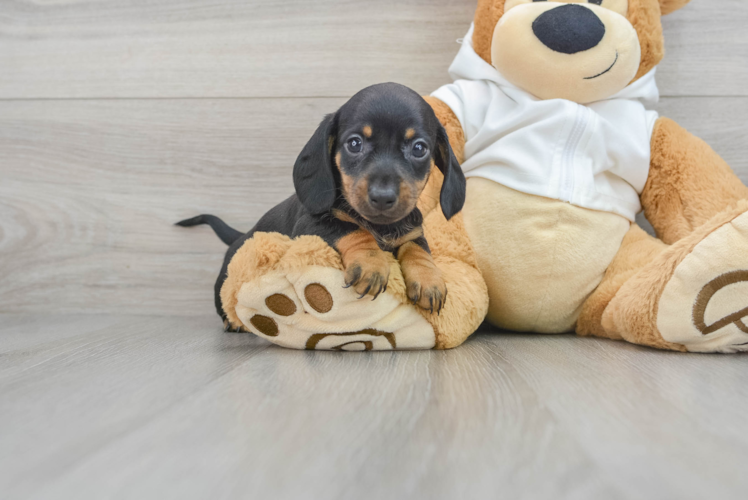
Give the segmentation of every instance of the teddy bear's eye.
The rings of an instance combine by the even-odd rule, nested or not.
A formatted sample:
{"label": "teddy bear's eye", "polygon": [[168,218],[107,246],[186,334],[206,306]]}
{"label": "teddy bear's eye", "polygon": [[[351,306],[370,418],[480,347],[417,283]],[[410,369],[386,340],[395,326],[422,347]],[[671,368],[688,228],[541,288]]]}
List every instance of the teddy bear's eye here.
{"label": "teddy bear's eye", "polygon": [[603,0],[588,0],[588,2],[593,4],[600,5],[602,4]]}

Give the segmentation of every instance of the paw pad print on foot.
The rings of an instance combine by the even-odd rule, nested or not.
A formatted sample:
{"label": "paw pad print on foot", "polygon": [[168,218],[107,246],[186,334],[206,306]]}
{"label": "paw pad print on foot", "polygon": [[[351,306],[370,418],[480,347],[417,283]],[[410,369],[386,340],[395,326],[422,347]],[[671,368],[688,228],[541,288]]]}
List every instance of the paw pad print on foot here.
{"label": "paw pad print on foot", "polygon": [[684,345],[690,352],[716,352],[731,353],[748,351],[748,211],[715,230],[699,243],[680,263],[663,291],[658,304],[657,328],[666,341]]}
{"label": "paw pad print on foot", "polygon": [[293,300],[282,294],[275,294],[265,299],[265,302],[268,308],[277,315],[285,317],[291,316],[298,310]]}
{"label": "paw pad print on foot", "polygon": [[307,301],[312,308],[319,313],[325,314],[331,311],[333,306],[333,300],[331,294],[321,284],[313,283],[306,286],[304,291],[304,295]]}
{"label": "paw pad print on foot", "polygon": [[406,349],[432,349],[436,342],[433,327],[411,306],[404,304],[390,293],[383,293],[376,300],[366,297],[361,299],[355,291],[344,287],[344,274],[340,269],[318,266],[308,266],[301,269],[288,271],[272,271],[243,284],[237,294],[236,315],[247,330],[278,345],[295,349],[360,351]]}
{"label": "paw pad print on foot", "polygon": [[254,315],[250,320],[250,324],[255,328],[262,334],[269,337],[275,337],[279,335],[279,329],[277,323],[273,319],[266,316],[258,315]]}

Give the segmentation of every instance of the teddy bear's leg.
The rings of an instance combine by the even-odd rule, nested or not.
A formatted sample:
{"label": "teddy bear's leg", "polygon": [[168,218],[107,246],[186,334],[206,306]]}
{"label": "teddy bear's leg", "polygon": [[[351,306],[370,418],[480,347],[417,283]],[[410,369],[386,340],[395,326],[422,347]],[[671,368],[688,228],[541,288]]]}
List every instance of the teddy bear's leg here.
{"label": "teddy bear's leg", "polygon": [[748,201],[743,200],[715,216],[700,227],[661,252],[622,285],[603,312],[601,323],[608,336],[618,336],[630,342],[659,348],[695,352],[730,352],[748,351]]}
{"label": "teddy bear's leg", "polygon": [[[462,214],[458,214],[447,221],[441,211],[437,209],[430,212],[425,218],[424,228],[426,238],[429,242],[434,262],[440,271],[447,286],[447,296],[444,309],[438,314],[429,315],[428,311],[418,309],[419,313],[428,318],[436,333],[437,338],[436,349],[450,349],[461,345],[470,335],[476,331],[486,316],[489,301],[487,287],[479,269],[474,249],[470,242]],[[435,168],[432,176],[442,174]]]}
{"label": "teddy bear's leg", "polygon": [[608,331],[601,325],[604,311],[621,287],[632,277],[669,247],[661,241],[649,235],[634,223],[623,240],[620,249],[606,271],[601,283],[584,304],[576,326],[576,334],[583,336],[595,336],[621,340],[622,336],[617,331]]}
{"label": "teddy bear's leg", "polygon": [[652,140],[652,154],[650,171],[647,182],[641,196],[641,200],[645,215],[654,228],[658,236],[666,243],[671,244],[690,234],[717,214],[743,200],[748,199],[748,189],[732,171],[725,161],[703,141],[689,133],[672,120],[661,118],[656,124]]}
{"label": "teddy bear's leg", "polygon": [[633,226],[608,270],[603,281],[585,304],[577,326],[577,334],[612,338],[663,349],[698,352],[731,352],[748,350],[748,330],[745,319],[748,315],[748,201],[738,201],[737,205],[717,215],[698,229],[670,246],[648,235],[637,226]]}
{"label": "teddy bear's leg", "polygon": [[729,167],[709,146],[668,119],[659,119],[653,136],[651,171],[641,199],[645,213],[663,242],[649,236],[635,226],[630,231],[600,286],[586,302],[577,327],[578,334],[622,339],[635,343],[663,349],[699,352],[731,352],[748,350],[748,329],[743,319],[748,312],[748,190],[732,172]]}

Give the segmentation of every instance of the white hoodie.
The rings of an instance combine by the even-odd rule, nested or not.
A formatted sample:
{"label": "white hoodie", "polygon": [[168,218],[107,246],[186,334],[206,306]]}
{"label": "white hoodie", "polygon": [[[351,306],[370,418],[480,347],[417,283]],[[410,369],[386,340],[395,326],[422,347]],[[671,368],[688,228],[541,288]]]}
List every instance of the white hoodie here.
{"label": "white hoodie", "polygon": [[562,99],[542,100],[509,83],[496,69],[481,58],[472,48],[472,25],[459,52],[448,71],[454,82],[431,94],[448,105],[460,121],[466,137],[465,157],[462,167],[467,177],[483,177],[521,192],[564,201],[581,207],[618,214],[632,221],[641,210],[640,195],[647,180],[650,161],[650,141],[658,114],[645,108],[658,103],[659,95],[655,80],[655,69],[610,98],[585,105]]}

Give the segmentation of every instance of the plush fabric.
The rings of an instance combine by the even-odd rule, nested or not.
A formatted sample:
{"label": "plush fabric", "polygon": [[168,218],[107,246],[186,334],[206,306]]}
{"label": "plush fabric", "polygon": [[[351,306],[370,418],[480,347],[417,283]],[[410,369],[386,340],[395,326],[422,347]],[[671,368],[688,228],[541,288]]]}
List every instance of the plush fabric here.
{"label": "plush fabric", "polygon": [[516,6],[507,10],[493,34],[491,59],[493,66],[515,85],[544,100],[563,99],[583,104],[605,99],[631,84],[640,66],[640,44],[635,29],[627,19],[614,11],[592,4],[560,4],[553,2],[540,2]]}
{"label": "plush fabric", "polygon": [[[629,0],[628,19],[637,31],[642,52],[640,67],[634,80],[639,78],[658,65],[664,55],[664,41],[661,23],[661,14],[668,14],[684,6],[689,0]],[[475,27],[474,43],[476,52],[487,62],[491,65],[492,59],[491,54],[494,29],[504,13],[505,0],[479,0],[474,19]]]}
{"label": "plush fabric", "polygon": [[726,163],[703,141],[689,133],[672,120],[663,118],[657,122],[652,141],[652,155],[650,173],[641,197],[646,216],[656,230],[658,236],[666,243],[673,243],[688,235],[724,208],[748,197],[748,189],[737,177]]}
{"label": "plush fabric", "polygon": [[496,26],[504,13],[505,0],[479,0],[474,19],[474,24],[475,28],[473,38],[473,43],[476,53],[488,63],[492,63],[491,57],[493,34]]}
{"label": "plush fabric", "polygon": [[716,331],[708,334],[700,331],[694,320],[694,311],[699,293],[711,284],[715,279],[736,271],[748,269],[748,202],[742,200],[734,207],[717,214],[709,221],[659,254],[624,284],[607,307],[602,317],[602,326],[607,331],[614,331],[630,342],[665,349],[698,352],[735,352],[748,350],[748,334],[742,320],[748,313],[748,287],[743,286],[748,280],[748,276],[735,283],[725,297],[732,296],[730,301],[718,308],[711,322],[715,323],[722,319],[733,319]]}
{"label": "plush fabric", "polygon": [[669,14],[683,7],[692,0],[659,0],[662,15]]}
{"label": "plush fabric", "polygon": [[574,331],[582,306],[603,279],[606,269],[618,250],[631,224],[623,217],[607,212],[582,209],[558,200],[525,194],[485,179],[477,177],[468,179],[468,192],[465,219],[467,229],[488,287],[490,300],[487,319],[494,325],[504,329],[524,332],[561,333]]}
{"label": "plush fabric", "polygon": [[[576,331],[581,336],[593,335],[676,351],[711,352],[738,352],[748,346],[748,326],[742,321],[748,314],[748,254],[746,246],[748,190],[709,146],[664,117],[656,122],[650,143],[649,172],[639,201],[661,240],[651,237],[634,225],[617,244],[618,250],[601,259],[599,253],[587,251],[592,268],[604,267],[604,275],[578,311],[574,301],[556,303],[555,318],[570,318],[577,314]],[[489,320],[495,324],[552,333],[559,328],[550,323],[541,328],[529,328],[514,320],[523,308],[502,297],[507,296],[505,280],[512,282],[518,269],[548,269],[546,280],[531,277],[527,281],[539,292],[522,297],[520,303],[545,303],[545,294],[538,291],[555,290],[560,274],[574,275],[579,259],[565,257],[566,252],[556,247],[537,253],[528,246],[525,252],[511,255],[512,263],[499,256],[500,240],[532,242],[540,236],[526,237],[526,220],[519,221],[516,212],[531,204],[529,193],[520,201],[499,186],[476,187],[475,179],[470,179],[465,218],[478,255],[478,261],[488,285],[490,299]],[[649,74],[662,58],[664,46],[660,16],[683,6],[686,1],[629,0],[627,18],[638,34],[642,56],[634,82]],[[475,51],[485,62],[492,63],[491,50],[502,51],[493,38],[507,9],[515,9],[523,0],[480,0],[477,9],[472,40]],[[609,239],[605,232],[595,228],[583,235],[573,235],[575,249],[584,254],[587,238]],[[459,114],[448,115],[440,118],[448,129],[457,121],[467,129]],[[542,216],[543,209],[536,208],[519,216],[524,219]],[[569,266],[560,273],[551,262],[568,262]],[[578,221],[573,232],[584,233],[584,224]],[[473,151],[468,143],[465,150],[467,164]],[[571,284],[569,296],[578,294],[578,285]],[[512,205],[513,211],[506,211],[503,201]],[[511,224],[499,219],[506,214]],[[506,200],[496,201],[499,192]],[[480,126],[493,130],[488,122]],[[482,147],[490,147],[483,137]],[[460,137],[453,130],[449,137]],[[470,140],[469,129],[463,135]]]}
{"label": "plush fabric", "polygon": [[606,308],[621,287],[642,268],[648,264],[668,247],[663,242],[649,235],[634,223],[629,230],[624,238],[618,251],[613,260],[607,268],[603,280],[584,304],[578,320],[576,331],[580,336],[595,336],[616,339],[622,339],[621,335],[614,330],[607,331],[602,326],[602,317]]}

